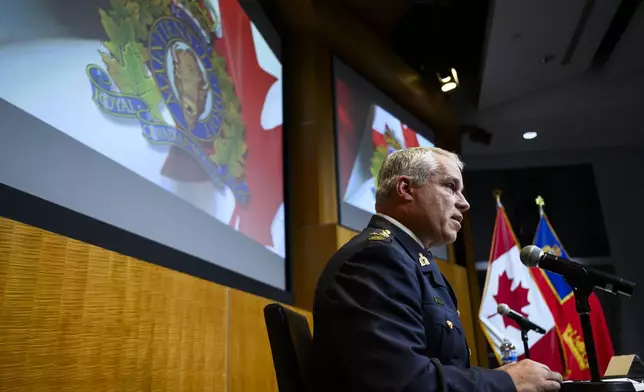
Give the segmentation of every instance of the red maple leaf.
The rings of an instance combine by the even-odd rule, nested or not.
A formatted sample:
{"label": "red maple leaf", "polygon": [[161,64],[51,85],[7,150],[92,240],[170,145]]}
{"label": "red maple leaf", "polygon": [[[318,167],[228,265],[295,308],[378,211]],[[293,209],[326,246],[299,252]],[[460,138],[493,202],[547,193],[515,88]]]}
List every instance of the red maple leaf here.
{"label": "red maple leaf", "polygon": [[[529,305],[528,294],[529,290],[525,288],[520,284],[513,290],[511,288],[513,281],[507,274],[505,270],[502,275],[499,276],[498,290],[494,298],[497,304],[505,303],[513,310],[521,314],[525,317],[529,316],[521,310],[526,306]],[[503,315],[503,319],[505,327],[512,326],[519,330],[518,324],[513,320]]]}

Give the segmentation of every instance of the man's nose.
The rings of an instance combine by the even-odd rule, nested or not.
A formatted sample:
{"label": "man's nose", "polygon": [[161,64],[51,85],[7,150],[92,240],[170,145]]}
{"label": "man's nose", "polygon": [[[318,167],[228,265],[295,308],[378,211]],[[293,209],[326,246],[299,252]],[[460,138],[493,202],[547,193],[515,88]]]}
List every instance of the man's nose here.
{"label": "man's nose", "polygon": [[470,209],[470,205],[463,194],[461,193],[456,205],[459,210],[459,211],[464,212]]}

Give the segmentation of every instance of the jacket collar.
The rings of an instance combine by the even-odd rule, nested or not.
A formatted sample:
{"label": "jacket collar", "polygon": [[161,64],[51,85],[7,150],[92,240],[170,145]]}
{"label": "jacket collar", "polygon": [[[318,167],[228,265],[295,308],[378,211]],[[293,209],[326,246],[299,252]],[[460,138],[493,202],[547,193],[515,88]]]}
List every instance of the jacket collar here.
{"label": "jacket collar", "polygon": [[420,239],[408,228],[400,222],[395,219],[394,218],[384,214],[378,213],[377,216],[379,216],[387,220],[391,223],[395,225],[404,232],[417,242],[422,247],[424,248]]}
{"label": "jacket collar", "polygon": [[414,260],[418,261],[419,255],[423,255],[430,258],[430,261],[433,261],[432,256],[420,243],[398,225],[383,217],[378,215],[374,215],[369,222],[368,227],[378,229],[384,229],[389,230],[393,233],[395,238],[403,247]]}
{"label": "jacket collar", "polygon": [[[430,274],[433,283],[445,287],[449,287],[435,262],[431,253],[427,250],[414,238],[399,226],[392,222],[386,218],[379,215],[373,215],[367,227],[374,229],[389,230],[393,233],[394,238],[398,241],[413,260],[420,265],[421,271],[425,274]],[[420,264],[421,255],[427,258],[429,264],[424,266]]]}

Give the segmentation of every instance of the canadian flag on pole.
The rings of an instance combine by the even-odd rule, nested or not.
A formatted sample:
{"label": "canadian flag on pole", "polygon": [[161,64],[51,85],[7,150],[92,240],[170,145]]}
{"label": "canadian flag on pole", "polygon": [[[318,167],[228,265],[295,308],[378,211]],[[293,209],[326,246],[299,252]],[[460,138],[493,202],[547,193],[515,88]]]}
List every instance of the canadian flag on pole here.
{"label": "canadian flag on pole", "polygon": [[520,358],[524,357],[524,350],[519,327],[514,321],[497,313],[497,305],[504,303],[547,331],[543,336],[533,331],[528,332],[528,342],[531,359],[549,366],[552,371],[563,372],[564,368],[561,355],[560,344],[553,316],[535,282],[528,268],[521,263],[519,245],[500,200],[497,197],[497,213],[486,280],[479,313],[479,319],[489,343],[500,363],[500,348],[503,338],[508,338],[516,348],[517,354]]}

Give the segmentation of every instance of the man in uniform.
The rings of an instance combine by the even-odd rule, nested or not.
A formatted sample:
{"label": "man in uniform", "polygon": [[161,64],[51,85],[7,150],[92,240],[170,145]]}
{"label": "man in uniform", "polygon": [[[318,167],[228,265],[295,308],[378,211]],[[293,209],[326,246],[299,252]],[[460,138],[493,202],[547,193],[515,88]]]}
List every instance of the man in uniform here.
{"label": "man in uniform", "polygon": [[434,262],[428,248],[454,242],[469,204],[463,195],[462,170],[463,164],[455,154],[437,148],[417,147],[396,151],[388,156],[379,172],[376,196],[376,211],[367,228],[340,249],[331,259],[320,277],[315,293],[312,384],[315,390],[328,392],[355,391],[427,392],[432,391],[558,391],[563,378],[543,364],[526,360],[493,370],[470,367],[469,351],[457,309],[457,300],[453,290]]}

